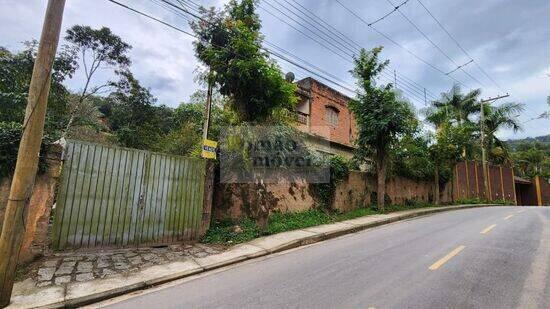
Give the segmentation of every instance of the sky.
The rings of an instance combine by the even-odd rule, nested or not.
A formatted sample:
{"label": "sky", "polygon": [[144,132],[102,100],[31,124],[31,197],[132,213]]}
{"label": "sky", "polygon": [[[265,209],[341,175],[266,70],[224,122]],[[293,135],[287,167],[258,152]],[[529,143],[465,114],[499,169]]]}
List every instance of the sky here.
{"label": "sky", "polygon": [[[483,99],[509,93],[511,97],[493,104],[499,104],[509,101],[525,103],[526,109],[520,116],[524,130],[517,133],[507,130],[499,131],[499,137],[507,139],[550,134],[550,119],[530,120],[550,108],[546,101],[550,91],[550,0],[457,0],[453,1],[433,0],[408,0],[400,9],[374,25],[386,38],[369,28],[363,21],[370,23],[387,13],[404,0],[338,0],[354,13],[350,13],[335,0],[272,0],[261,2],[258,11],[263,22],[262,32],[267,40],[337,78],[339,84],[354,88],[354,81],[349,71],[352,67],[350,46],[370,48],[384,46],[381,58],[389,59],[391,67],[380,83],[390,82],[395,69],[398,88],[402,88],[418,111],[424,107],[423,88],[427,89],[427,99],[439,97],[440,93],[449,90],[456,81],[461,82],[464,91],[481,87]],[[158,98],[158,103],[174,107],[188,100],[191,94],[202,87],[196,80],[199,64],[194,56],[193,38],[113,4],[106,0],[67,0],[63,23],[63,31],[75,24],[88,25],[95,28],[106,26],[133,47],[130,53],[133,74]],[[14,52],[23,49],[22,42],[39,38],[47,0],[0,0],[0,45]],[[186,30],[190,29],[186,20],[159,5],[159,0],[117,0]],[[348,38],[347,42],[335,43],[306,22],[313,22],[300,15],[296,2],[311,11],[335,33]],[[425,10],[420,3],[425,5],[462,47],[476,61],[449,75],[444,74],[471,60]],[[275,58],[285,73],[292,71],[298,79],[313,75],[300,68]],[[83,72],[77,72],[73,79],[67,81],[68,87],[76,91],[82,87]],[[99,84],[112,77],[109,69],[105,67],[93,82]],[[221,7],[228,0],[193,0],[203,5]],[[349,91],[324,80],[328,84],[351,96]],[[492,79],[487,77],[477,66],[478,64]],[[317,28],[326,32],[325,28],[317,24]],[[313,33],[302,27],[307,26]]]}

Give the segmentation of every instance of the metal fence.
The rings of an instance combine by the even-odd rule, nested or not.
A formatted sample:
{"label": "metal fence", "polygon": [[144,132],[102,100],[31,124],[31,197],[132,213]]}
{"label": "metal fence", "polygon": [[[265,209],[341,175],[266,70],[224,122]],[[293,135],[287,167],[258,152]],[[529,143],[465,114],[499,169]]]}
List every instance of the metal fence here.
{"label": "metal fence", "polygon": [[200,228],[204,191],[205,161],[138,150],[106,146],[77,141],[70,141],[65,151],[62,178],[58,190],[58,195],[54,218],[52,243],[55,249],[112,246],[121,247],[163,243],[196,238]]}
{"label": "metal fence", "polygon": [[493,201],[501,200],[512,201],[516,200],[513,169],[511,167],[488,165],[488,186],[489,192],[485,192],[483,168],[481,162],[469,161],[464,161],[457,164],[453,172],[454,200],[469,199],[489,199]]}

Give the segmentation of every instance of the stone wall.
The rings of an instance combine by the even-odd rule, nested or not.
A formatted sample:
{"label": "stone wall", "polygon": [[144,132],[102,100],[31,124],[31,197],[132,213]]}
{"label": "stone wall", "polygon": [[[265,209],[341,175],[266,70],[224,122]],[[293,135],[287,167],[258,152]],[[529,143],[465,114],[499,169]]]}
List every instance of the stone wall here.
{"label": "stone wall", "polygon": [[[218,219],[225,218],[255,217],[268,215],[266,211],[297,212],[306,210],[314,207],[314,199],[309,189],[309,185],[303,181],[298,183],[283,183],[259,185],[255,184],[217,184],[214,193],[213,216]],[[376,191],[376,178],[363,172],[352,171],[347,179],[337,186],[334,199],[333,208],[343,212],[348,211],[371,204],[371,194]],[[388,178],[386,190],[392,204],[403,204],[409,201],[415,201],[428,203],[433,202],[434,186],[432,182],[410,180],[402,177]],[[452,201],[452,185],[441,186],[440,199],[441,203],[448,203]]]}
{"label": "stone wall", "polygon": [[[41,255],[49,248],[49,226],[51,210],[55,200],[55,194],[57,181],[60,174],[61,159],[60,161],[61,151],[57,149],[52,149],[48,155],[47,161],[48,167],[47,171],[43,174],[37,176],[35,182],[26,218],[26,225],[19,259],[20,263],[28,262]],[[10,191],[11,179],[5,178],[0,181],[0,222],[4,221],[4,210],[6,206]]]}
{"label": "stone wall", "polygon": [[311,208],[314,203],[313,199],[309,191],[308,184],[304,182],[299,182],[295,183],[251,184],[241,183],[243,184],[227,184],[219,183],[215,184],[213,210],[213,217],[218,219],[228,217],[233,218],[237,218],[245,216],[252,217],[260,217],[264,215],[269,211],[296,212],[303,211]]}

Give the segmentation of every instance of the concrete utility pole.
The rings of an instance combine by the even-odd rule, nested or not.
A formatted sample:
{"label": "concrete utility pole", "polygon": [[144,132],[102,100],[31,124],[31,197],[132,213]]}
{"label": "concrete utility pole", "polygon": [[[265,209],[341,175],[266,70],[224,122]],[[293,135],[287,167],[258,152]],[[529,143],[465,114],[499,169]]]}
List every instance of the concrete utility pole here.
{"label": "concrete utility pole", "polygon": [[37,55],[34,66],[28,94],[28,100],[16,165],[8,201],[5,211],[2,231],[0,239],[0,308],[9,305],[18,258],[25,227],[25,220],[29,200],[31,195],[38,166],[39,153],[43,134],[46,110],[50,87],[52,68],[59,40],[63,14],[65,4],[65,0],[49,0]]}
{"label": "concrete utility pole", "polygon": [[482,159],[482,165],[484,182],[485,196],[488,201],[492,198],[489,195],[488,172],[486,153],[485,140],[484,124],[485,118],[484,107],[484,103],[488,103],[496,101],[503,98],[509,97],[509,94],[505,94],[507,95],[499,96],[480,101],[480,137],[481,141]]}

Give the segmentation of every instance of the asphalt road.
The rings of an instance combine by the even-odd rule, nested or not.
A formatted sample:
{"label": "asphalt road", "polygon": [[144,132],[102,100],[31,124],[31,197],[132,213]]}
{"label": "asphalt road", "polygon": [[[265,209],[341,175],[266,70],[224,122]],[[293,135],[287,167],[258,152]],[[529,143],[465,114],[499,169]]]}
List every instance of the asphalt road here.
{"label": "asphalt road", "polygon": [[374,308],[550,308],[550,207],[492,207],[448,212],[395,223],[251,261],[183,280],[157,288],[114,299],[97,305],[103,307],[128,308]]}

